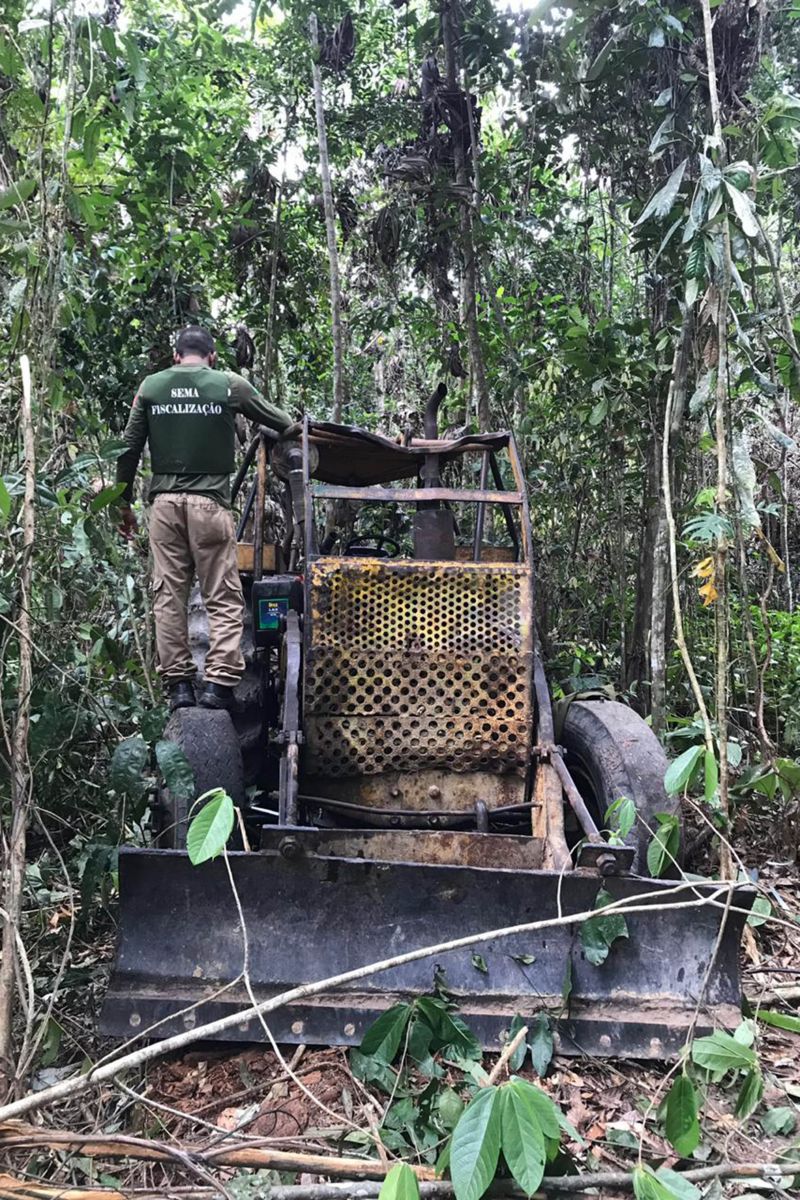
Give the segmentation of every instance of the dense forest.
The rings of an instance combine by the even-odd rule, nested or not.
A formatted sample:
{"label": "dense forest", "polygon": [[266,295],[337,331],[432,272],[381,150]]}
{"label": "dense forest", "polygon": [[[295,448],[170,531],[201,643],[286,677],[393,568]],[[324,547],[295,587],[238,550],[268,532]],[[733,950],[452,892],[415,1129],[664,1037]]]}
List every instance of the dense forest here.
{"label": "dense forest", "polygon": [[[439,381],[448,385],[441,424],[451,434],[512,428],[528,479],[538,576],[536,619],[555,699],[588,693],[623,699],[648,720],[680,768],[689,870],[768,879],[745,944],[753,971],[768,960],[797,981],[796,913],[772,885],[796,889],[800,802],[800,417],[800,3],[796,0],[576,0],[568,7],[483,0],[250,0],[106,0],[3,0],[0,26],[0,633],[3,964],[0,968],[0,1071],[10,1098],[57,1081],[99,1052],[91,1021],[110,952],[117,846],[143,836],[146,762],[109,772],[115,747],[136,734],[152,748],[168,716],[155,673],[146,536],[120,537],[115,465],[132,398],[143,376],[171,362],[173,331],[190,322],[211,330],[223,361],[297,419],[306,413],[388,434],[421,429],[423,403]],[[757,1139],[797,1129],[798,1078],[780,1095],[780,1071],[764,1059],[761,1088],[736,1109],[752,1159]],[[139,1130],[165,1136],[163,1121],[106,1095],[63,1112],[64,1127],[118,1134],[136,1112]],[[101,1174],[75,1149],[25,1158],[31,1176],[128,1192],[119,1171]],[[413,1122],[392,1121],[378,1152],[424,1164],[434,1160],[417,1104]],[[638,1145],[637,1195],[654,1200],[688,1195],[679,1183],[642,1174],[643,1134],[609,1137],[619,1167]],[[208,1164],[188,1175],[198,1195],[267,1195],[213,1179]],[[655,1076],[644,1121],[656,1122],[671,1081]],[[374,1110],[350,1099],[346,1125],[375,1128]],[[150,1175],[139,1195],[168,1194],[163,1177]],[[752,1028],[738,1068],[756,1072]],[[437,1104],[462,1104],[449,1077]],[[413,1196],[397,1175],[387,1196]],[[476,1179],[458,1198],[479,1200]],[[786,1038],[800,1020],[784,1014]]]}

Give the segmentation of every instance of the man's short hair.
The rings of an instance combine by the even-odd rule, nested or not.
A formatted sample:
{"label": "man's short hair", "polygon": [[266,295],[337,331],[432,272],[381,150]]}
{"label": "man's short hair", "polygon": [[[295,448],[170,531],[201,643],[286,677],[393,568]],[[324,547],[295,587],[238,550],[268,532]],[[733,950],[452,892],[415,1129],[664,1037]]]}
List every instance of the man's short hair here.
{"label": "man's short hair", "polygon": [[175,352],[180,358],[189,355],[198,355],[202,357],[210,357],[215,351],[215,343],[208,331],[198,325],[189,325],[180,330],[176,335],[175,344]]}

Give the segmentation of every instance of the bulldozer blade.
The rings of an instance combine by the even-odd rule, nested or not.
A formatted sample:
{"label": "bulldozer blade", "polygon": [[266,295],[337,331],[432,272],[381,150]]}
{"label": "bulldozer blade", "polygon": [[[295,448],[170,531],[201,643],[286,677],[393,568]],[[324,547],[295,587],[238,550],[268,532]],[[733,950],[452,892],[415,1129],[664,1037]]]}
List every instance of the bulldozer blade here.
{"label": "bulldozer blade", "polygon": [[[591,965],[577,925],[561,925],[430,956],[286,1006],[267,1016],[276,1041],[330,1045],[359,1043],[368,1027],[388,1006],[431,991],[437,971],[442,973],[463,1017],[486,1049],[499,1048],[516,1013],[527,1021],[543,1009],[552,1015],[555,1048],[562,1053],[662,1059],[678,1056],[697,1012],[696,1031],[735,1026],[740,1020],[739,942],[754,891],[738,887],[727,913],[715,885],[701,882],[676,892],[674,883],[621,875],[603,879],[594,871],[557,872],[441,864],[433,861],[385,861],[319,852],[321,831],[290,830],[290,838],[272,837],[273,849],[227,856],[247,928],[250,979],[258,1000],[407,951],[486,931],[592,910],[602,887],[616,900],[640,901],[647,909],[626,917],[627,935],[615,939],[604,963]],[[118,956],[101,1017],[100,1030],[107,1035],[165,1037],[250,1007],[242,982],[219,994],[220,986],[242,977],[244,937],[224,861],[218,860],[194,867],[182,851],[125,849],[120,852],[120,932]],[[261,1025],[254,1017],[229,1028],[222,1036],[235,1041],[264,1041]]]}

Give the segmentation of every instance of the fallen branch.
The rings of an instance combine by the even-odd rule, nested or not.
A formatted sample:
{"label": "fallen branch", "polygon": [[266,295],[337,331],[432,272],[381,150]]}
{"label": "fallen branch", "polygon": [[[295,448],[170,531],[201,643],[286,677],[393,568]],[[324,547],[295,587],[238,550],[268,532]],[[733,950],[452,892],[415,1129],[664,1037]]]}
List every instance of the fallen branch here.
{"label": "fallen branch", "polygon": [[[134,1200],[162,1200],[165,1195],[182,1200],[209,1200],[214,1193],[211,1189],[194,1188],[142,1189],[66,1188],[48,1184],[16,1179],[9,1175],[0,1175],[0,1200]],[[369,1181],[342,1181],[331,1183],[272,1186],[269,1190],[269,1200],[376,1200],[382,1184]],[[724,1180],[767,1179],[771,1181],[792,1176],[796,1166],[790,1163],[726,1163],[715,1166],[698,1168],[679,1173],[682,1179],[695,1184],[717,1179]],[[633,1176],[630,1171],[590,1173],[576,1176],[546,1176],[535,1194],[528,1200],[540,1200],[555,1194],[576,1194],[589,1190],[608,1188],[633,1189]],[[454,1189],[449,1181],[431,1180],[418,1183],[421,1200],[452,1200]],[[500,1180],[492,1184],[485,1195],[491,1200],[501,1197],[521,1197],[525,1194],[510,1182]]]}
{"label": "fallen branch", "polygon": [[[192,1147],[181,1148],[155,1140],[119,1134],[110,1135],[84,1134],[45,1129],[13,1121],[0,1126],[0,1149],[7,1152],[12,1150],[51,1149],[77,1153],[90,1158],[128,1158],[142,1161],[169,1162],[186,1159],[193,1165],[236,1167],[274,1170],[284,1172],[304,1172],[350,1179],[367,1179],[383,1181],[387,1167],[379,1161],[274,1149],[270,1147],[225,1144],[206,1150]],[[434,1180],[435,1174],[433,1167],[415,1166],[414,1170],[419,1180]]]}
{"label": "fallen branch", "polygon": [[[0,1108],[0,1123],[48,1106],[59,1100],[83,1094],[122,1073],[199,1041],[217,1039],[218,1035],[247,1021],[309,997],[402,965],[425,958],[507,937],[561,926],[578,925],[596,916],[595,909],[472,934],[443,943],[422,947],[315,982],[299,985],[253,1006],[229,1014],[216,1020],[150,1044],[44,1089]],[[719,884],[711,895],[698,895],[696,882],[678,883],[667,892],[663,888],[609,904],[604,909],[604,915],[646,913],[651,916],[666,907],[658,902],[683,892],[695,893],[693,899],[670,903],[670,911],[720,905],[720,899],[736,886],[732,883]]]}

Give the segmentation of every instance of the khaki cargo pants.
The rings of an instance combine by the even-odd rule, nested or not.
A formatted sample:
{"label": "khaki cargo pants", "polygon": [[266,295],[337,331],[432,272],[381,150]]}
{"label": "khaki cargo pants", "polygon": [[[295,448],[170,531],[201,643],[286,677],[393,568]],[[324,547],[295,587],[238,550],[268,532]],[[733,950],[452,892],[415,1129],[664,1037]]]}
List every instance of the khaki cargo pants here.
{"label": "khaki cargo pants", "polygon": [[189,643],[187,611],[189,594],[196,574],[209,621],[209,648],[205,665],[205,681],[233,687],[244,672],[241,642],[243,623],[243,595],[237,564],[235,528],[232,513],[210,498],[189,493],[163,493],[156,496],[150,510],[149,535],[154,564],[153,585],[156,642],[160,675],[166,685],[191,678],[196,674]]}

